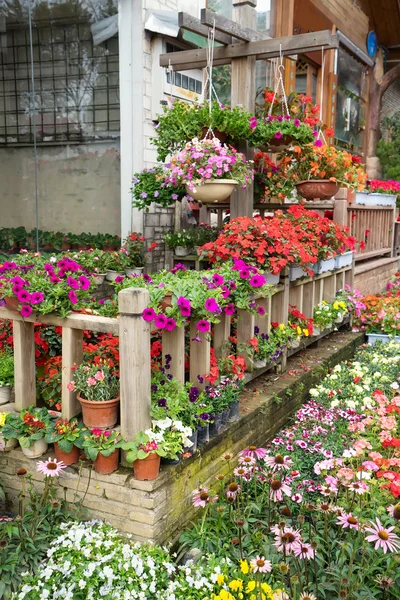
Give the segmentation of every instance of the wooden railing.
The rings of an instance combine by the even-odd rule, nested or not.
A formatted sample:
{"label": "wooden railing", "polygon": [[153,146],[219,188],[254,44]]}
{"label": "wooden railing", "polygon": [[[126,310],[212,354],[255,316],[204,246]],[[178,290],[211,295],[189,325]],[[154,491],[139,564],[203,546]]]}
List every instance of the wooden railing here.
{"label": "wooden railing", "polygon": [[357,244],[356,259],[358,261],[376,257],[392,256],[396,214],[396,207],[374,206],[365,206],[352,204],[348,208],[347,223],[350,229],[350,233],[360,242],[364,242],[365,247],[361,247]]}

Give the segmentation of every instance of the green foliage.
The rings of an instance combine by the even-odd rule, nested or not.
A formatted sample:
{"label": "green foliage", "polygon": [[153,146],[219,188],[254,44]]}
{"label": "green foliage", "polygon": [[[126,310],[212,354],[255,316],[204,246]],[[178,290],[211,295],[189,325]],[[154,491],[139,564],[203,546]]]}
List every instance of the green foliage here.
{"label": "green foliage", "polygon": [[133,179],[133,184],[131,191],[133,198],[132,205],[136,208],[148,212],[150,206],[154,203],[166,208],[174,205],[176,201],[181,201],[186,194],[186,190],[184,186],[175,187],[165,182],[165,170],[160,166],[149,169],[144,169],[143,171],[135,173]]}
{"label": "green foliage", "polygon": [[13,355],[9,352],[0,352],[0,387],[5,386],[13,386],[14,382],[14,360]]}
{"label": "green foliage", "polygon": [[400,180],[400,111],[395,113],[392,117],[388,117],[383,121],[383,125],[388,129],[391,139],[389,142],[382,140],[378,143],[377,154],[380,160],[382,170],[382,174],[385,179]]}

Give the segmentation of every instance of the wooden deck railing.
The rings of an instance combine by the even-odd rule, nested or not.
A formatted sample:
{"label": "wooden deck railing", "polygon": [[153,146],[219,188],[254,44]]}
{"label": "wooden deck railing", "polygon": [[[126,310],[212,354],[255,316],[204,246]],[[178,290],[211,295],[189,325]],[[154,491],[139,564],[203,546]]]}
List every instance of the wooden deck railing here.
{"label": "wooden deck railing", "polygon": [[393,244],[395,227],[396,211],[396,207],[352,205],[348,206],[348,225],[350,229],[350,233],[360,242],[364,242],[365,246],[364,248],[357,247],[356,260],[358,261],[380,256],[386,256],[391,257],[393,254]]}

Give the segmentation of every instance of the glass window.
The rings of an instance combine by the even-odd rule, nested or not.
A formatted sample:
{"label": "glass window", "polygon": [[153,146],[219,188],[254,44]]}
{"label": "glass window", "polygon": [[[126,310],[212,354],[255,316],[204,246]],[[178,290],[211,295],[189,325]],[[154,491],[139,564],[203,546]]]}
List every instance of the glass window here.
{"label": "glass window", "polygon": [[338,81],[336,122],[335,137],[340,141],[350,145],[359,146],[360,142],[360,131],[359,127],[360,117],[361,99],[360,101],[363,72],[362,64],[354,58],[341,47],[338,52]]}

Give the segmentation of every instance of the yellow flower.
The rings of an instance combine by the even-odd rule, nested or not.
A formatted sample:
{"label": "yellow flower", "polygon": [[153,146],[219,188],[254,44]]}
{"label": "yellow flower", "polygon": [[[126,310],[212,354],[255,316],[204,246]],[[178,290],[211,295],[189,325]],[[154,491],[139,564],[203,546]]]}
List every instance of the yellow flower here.
{"label": "yellow flower", "polygon": [[322,304],[326,305],[328,303],[324,300],[322,300]]}
{"label": "yellow flower", "polygon": [[233,591],[242,590],[243,588],[243,584],[242,580],[241,580],[235,579],[237,580],[231,580],[233,581],[229,582],[229,588],[233,590]]}
{"label": "yellow flower", "polygon": [[4,413],[0,413],[0,427],[3,427],[5,425],[5,421],[7,413],[3,412]]}
{"label": "yellow flower", "polygon": [[339,301],[339,306],[343,309],[347,308],[346,307],[346,306],[345,302],[341,301],[340,303]]}
{"label": "yellow flower", "polygon": [[240,563],[241,572],[244,574],[248,574],[250,569],[249,566],[249,562],[248,564],[247,560],[241,560]]}
{"label": "yellow flower", "polygon": [[297,334],[300,335],[302,334],[302,330],[300,326],[297,326]]}
{"label": "yellow flower", "polygon": [[228,591],[224,589],[221,589],[220,594],[219,593],[221,600],[235,600],[234,596]]}
{"label": "yellow flower", "polygon": [[250,593],[255,589],[256,585],[256,581],[252,580],[253,581],[249,581],[246,589],[246,593]]}
{"label": "yellow flower", "polygon": [[282,322],[279,326],[279,328],[282,332],[283,331],[285,330],[285,326]]}
{"label": "yellow flower", "polygon": [[225,579],[224,575],[220,574],[217,577],[217,582],[220,586],[221,585],[224,583]]}
{"label": "yellow flower", "polygon": [[339,304],[337,301],[333,304],[333,308],[336,310],[340,309],[339,308]]}
{"label": "yellow flower", "polygon": [[308,337],[309,335],[309,333],[308,329],[303,329],[303,333],[305,337]]}
{"label": "yellow flower", "polygon": [[267,594],[271,594],[273,591],[271,587],[266,583],[262,583],[262,585],[261,586],[263,591]]}

